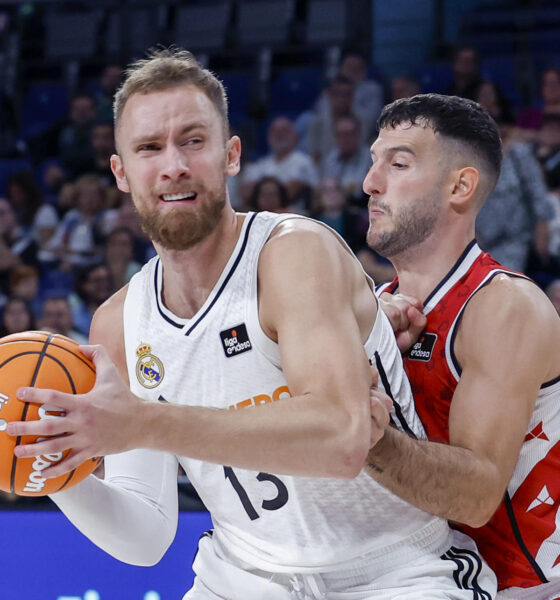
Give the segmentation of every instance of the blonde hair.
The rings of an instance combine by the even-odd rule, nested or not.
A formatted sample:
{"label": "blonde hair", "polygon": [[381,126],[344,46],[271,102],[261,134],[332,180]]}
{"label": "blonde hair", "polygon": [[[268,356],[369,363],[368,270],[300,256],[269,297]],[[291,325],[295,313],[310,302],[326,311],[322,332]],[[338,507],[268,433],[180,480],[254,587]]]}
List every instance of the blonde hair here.
{"label": "blonde hair", "polygon": [[203,68],[189,51],[172,47],[170,48],[152,48],[147,53],[147,58],[138,60],[130,65],[125,72],[125,80],[115,95],[113,107],[115,128],[116,130],[127,100],[134,94],[145,94],[189,84],[197,87],[205,93],[216,109],[222,119],[225,137],[229,139],[229,132],[227,96],[223,85],[212,72]]}

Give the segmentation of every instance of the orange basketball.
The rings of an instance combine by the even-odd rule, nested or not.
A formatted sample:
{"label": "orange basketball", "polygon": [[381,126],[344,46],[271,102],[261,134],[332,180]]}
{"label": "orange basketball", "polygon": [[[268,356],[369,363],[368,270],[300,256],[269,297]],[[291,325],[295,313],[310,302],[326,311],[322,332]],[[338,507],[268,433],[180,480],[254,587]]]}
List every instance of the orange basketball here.
{"label": "orange basketball", "polygon": [[82,480],[98,466],[100,458],[89,459],[68,474],[47,480],[40,475],[42,470],[62,460],[70,451],[32,458],[17,458],[14,454],[14,447],[20,444],[33,443],[41,438],[37,436],[10,436],[5,432],[8,421],[27,421],[55,417],[61,410],[55,407],[24,402],[16,398],[16,390],[21,387],[33,387],[55,389],[62,392],[78,394],[87,392],[93,387],[95,380],[95,368],[92,362],[80,353],[76,342],[64,336],[41,331],[28,331],[0,338],[0,489],[25,496],[42,496],[68,488]]}

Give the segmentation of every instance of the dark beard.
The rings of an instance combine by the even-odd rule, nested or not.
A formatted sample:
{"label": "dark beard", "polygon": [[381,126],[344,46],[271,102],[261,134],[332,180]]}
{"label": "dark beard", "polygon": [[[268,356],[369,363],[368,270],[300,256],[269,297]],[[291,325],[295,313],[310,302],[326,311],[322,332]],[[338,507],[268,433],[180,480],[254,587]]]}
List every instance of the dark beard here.
{"label": "dark beard", "polygon": [[[436,204],[428,202],[419,198],[416,203],[411,205],[407,213],[401,214],[393,231],[383,232],[376,235],[371,232],[371,227],[367,235],[367,244],[378,254],[389,259],[415,247],[431,235],[437,222],[439,209]],[[389,209],[384,207],[387,212]]]}
{"label": "dark beard", "polygon": [[178,207],[169,211],[163,216],[156,210],[140,215],[142,228],[152,241],[169,250],[187,250],[198,244],[213,232],[219,222],[226,203],[225,189],[218,200],[217,194],[209,197],[209,203],[201,210],[187,210],[183,207]]}

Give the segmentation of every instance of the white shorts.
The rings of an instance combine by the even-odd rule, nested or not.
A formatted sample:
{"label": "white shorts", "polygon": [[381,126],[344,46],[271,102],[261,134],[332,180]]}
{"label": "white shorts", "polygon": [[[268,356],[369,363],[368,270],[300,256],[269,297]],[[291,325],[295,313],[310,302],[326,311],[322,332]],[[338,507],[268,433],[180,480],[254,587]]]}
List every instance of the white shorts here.
{"label": "white shorts", "polygon": [[377,564],[363,564],[358,568],[325,573],[301,574],[273,573],[251,568],[228,555],[214,543],[210,534],[201,538],[193,566],[196,576],[192,589],[184,596],[183,600],[491,600],[495,598],[497,587],[495,575],[477,553],[475,543],[468,537],[457,531],[451,531],[452,543],[441,553],[429,553],[392,570],[386,569],[380,574]]}
{"label": "white shorts", "polygon": [[498,600],[560,600],[560,581],[555,581],[528,588],[522,588],[516,587],[508,588],[499,592],[497,596]]}

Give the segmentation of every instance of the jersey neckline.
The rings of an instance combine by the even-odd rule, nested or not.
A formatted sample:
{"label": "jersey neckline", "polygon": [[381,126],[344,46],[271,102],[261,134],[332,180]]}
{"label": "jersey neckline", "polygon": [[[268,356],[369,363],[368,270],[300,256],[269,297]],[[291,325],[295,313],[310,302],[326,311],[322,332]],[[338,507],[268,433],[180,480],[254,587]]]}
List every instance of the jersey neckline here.
{"label": "jersey neckline", "polygon": [[163,283],[163,264],[158,256],[154,270],[153,288],[157,309],[161,317],[169,324],[178,329],[184,330],[184,335],[189,336],[209,312],[218,300],[239,264],[246,248],[251,227],[258,213],[248,213],[242,225],[240,234],[233,251],[224,268],[218,280],[202,306],[191,318],[182,318],[178,316],[165,306],[162,295]]}

